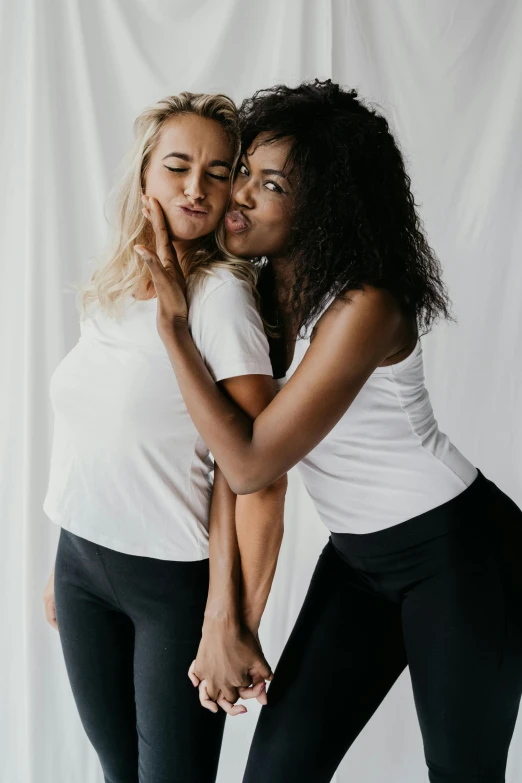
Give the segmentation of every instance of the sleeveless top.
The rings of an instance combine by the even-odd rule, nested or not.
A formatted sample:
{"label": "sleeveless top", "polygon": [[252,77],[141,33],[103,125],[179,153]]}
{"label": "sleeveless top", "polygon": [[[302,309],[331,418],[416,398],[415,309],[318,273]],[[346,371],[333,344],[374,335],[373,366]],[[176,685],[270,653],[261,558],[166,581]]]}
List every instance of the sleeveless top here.
{"label": "sleeveless top", "polygon": [[[299,472],[323,522],[332,533],[371,533],[396,525],[449,501],[469,486],[477,476],[477,470],[458,450],[438,427],[425,384],[422,349],[420,339],[411,354],[397,364],[377,368],[368,379],[346,412],[330,432],[298,465]],[[307,337],[297,339],[293,361],[285,377],[277,382],[280,388],[293,374],[303,359],[311,340]]]}

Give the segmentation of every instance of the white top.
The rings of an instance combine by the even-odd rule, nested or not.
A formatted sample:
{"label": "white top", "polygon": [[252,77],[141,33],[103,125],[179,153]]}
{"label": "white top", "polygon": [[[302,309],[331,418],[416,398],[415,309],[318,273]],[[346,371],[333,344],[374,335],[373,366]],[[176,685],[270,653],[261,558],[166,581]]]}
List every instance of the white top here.
{"label": "white top", "polygon": [[[169,560],[193,561],[208,558],[208,523],[213,474],[212,460],[187,411],[169,359],[156,327],[157,299],[135,300],[129,295],[123,318],[110,318],[97,306],[90,308],[88,317],[80,323],[82,336],[58,366],[51,379],[50,394],[55,414],[49,485],[43,508],[52,521],[83,538],[120,552]],[[195,343],[215,381],[248,374],[272,374],[267,340],[250,286],[225,269],[217,268],[194,286],[190,294],[189,325]]]}
{"label": "white top", "polygon": [[[438,506],[458,495],[475,480],[478,471],[455,447],[446,435],[439,430],[425,385],[421,344],[419,340],[410,356],[397,364],[377,368],[366,382],[349,408],[334,428],[298,465],[300,474],[323,522],[330,531],[340,533],[371,533],[396,525]],[[285,378],[278,382],[279,387],[295,372],[309,346],[309,338],[297,340],[293,361]]]}

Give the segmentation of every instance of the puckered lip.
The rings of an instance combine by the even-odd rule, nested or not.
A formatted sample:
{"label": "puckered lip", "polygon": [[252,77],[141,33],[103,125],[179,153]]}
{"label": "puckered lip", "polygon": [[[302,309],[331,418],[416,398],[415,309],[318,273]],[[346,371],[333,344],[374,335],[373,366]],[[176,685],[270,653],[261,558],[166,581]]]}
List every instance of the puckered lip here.
{"label": "puckered lip", "polygon": [[201,208],[193,207],[188,204],[179,204],[178,207],[184,211],[201,215],[205,215],[208,214],[208,210],[203,208]]}
{"label": "puckered lip", "polygon": [[232,210],[226,213],[225,222],[227,229],[233,232],[239,232],[249,228],[251,224],[249,219],[239,210]]}

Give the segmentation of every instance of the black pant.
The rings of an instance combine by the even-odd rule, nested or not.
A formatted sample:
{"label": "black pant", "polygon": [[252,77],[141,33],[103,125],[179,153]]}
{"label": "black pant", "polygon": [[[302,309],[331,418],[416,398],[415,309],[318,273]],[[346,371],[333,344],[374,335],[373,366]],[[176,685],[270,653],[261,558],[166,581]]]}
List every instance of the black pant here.
{"label": "black pant", "polygon": [[330,781],[340,761],[403,670],[409,666],[430,781],[444,783],[504,783],[506,760],[522,693],[522,511],[479,472],[478,478],[458,497],[429,512],[387,530],[366,534],[333,534],[320,557],[305,601],[268,691],[268,705],[261,710],[243,783],[324,783]]}
{"label": "black pant", "polygon": [[55,569],[55,597],[58,626],[69,679],[84,728],[100,759],[106,783],[209,783],[215,780],[226,714],[221,709],[216,716],[200,706],[198,695],[187,676],[188,669],[195,656],[200,639],[209,578],[208,560],[193,562],[166,561],[122,554],[61,530]]}

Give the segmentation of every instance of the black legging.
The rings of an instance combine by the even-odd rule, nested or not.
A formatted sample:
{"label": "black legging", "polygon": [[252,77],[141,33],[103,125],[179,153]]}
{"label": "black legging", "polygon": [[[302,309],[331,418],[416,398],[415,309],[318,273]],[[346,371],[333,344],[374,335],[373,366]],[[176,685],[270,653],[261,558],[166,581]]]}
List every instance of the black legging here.
{"label": "black legging", "polygon": [[458,497],[429,512],[387,530],[366,534],[333,534],[320,557],[302,609],[268,691],[268,705],[261,710],[243,783],[325,783],[330,780],[341,760],[407,664],[409,666],[431,783],[504,783],[507,756],[522,693],[522,511],[479,472],[478,478]]}
{"label": "black legging", "polygon": [[213,714],[202,708],[187,673],[199,645],[209,578],[208,560],[193,562],[168,561],[122,554],[61,530],[55,569],[55,599],[58,625],[69,679],[84,728],[100,759],[106,783],[210,783],[215,780],[226,713]]}

